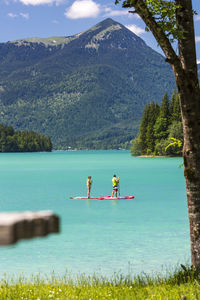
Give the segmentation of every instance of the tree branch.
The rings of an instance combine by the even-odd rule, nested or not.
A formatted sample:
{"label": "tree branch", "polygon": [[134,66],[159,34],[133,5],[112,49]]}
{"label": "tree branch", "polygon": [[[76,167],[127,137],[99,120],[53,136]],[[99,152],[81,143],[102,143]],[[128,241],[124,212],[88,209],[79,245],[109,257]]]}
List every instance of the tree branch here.
{"label": "tree branch", "polygon": [[133,13],[133,14],[138,12],[134,11],[128,11],[129,13]]}
{"label": "tree branch", "polygon": [[134,7],[135,11],[143,20],[154,36],[164,53],[166,57],[166,61],[170,63],[177,71],[182,71],[182,67],[179,58],[176,54],[167,36],[160,25],[156,22],[155,18],[150,11],[147,6],[144,0],[128,0],[123,3],[123,7]]}
{"label": "tree branch", "polygon": [[196,74],[197,77],[196,51],[195,46],[195,37],[193,19],[193,15],[192,4],[191,0],[175,0],[175,2],[178,8],[176,10],[176,16],[178,31],[179,29],[182,33],[183,31],[183,37],[179,39],[179,55],[182,65],[183,69],[187,70]]}

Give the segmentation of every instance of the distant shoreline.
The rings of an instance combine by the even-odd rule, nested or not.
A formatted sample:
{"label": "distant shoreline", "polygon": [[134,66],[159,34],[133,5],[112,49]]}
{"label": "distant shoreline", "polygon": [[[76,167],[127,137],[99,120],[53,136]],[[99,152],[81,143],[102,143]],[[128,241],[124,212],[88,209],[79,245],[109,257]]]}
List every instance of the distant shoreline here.
{"label": "distant shoreline", "polygon": [[144,158],[180,158],[183,156],[176,156],[170,155],[162,156],[158,156],[154,155],[156,156],[152,155],[142,155],[137,157]]}

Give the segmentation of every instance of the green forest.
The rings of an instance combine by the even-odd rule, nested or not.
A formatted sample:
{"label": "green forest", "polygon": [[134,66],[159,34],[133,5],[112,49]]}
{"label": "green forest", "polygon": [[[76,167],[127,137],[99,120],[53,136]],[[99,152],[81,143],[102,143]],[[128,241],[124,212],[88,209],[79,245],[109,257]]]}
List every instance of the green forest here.
{"label": "green forest", "polygon": [[51,151],[52,149],[52,144],[50,138],[37,133],[32,131],[15,131],[12,126],[6,126],[2,124],[0,124],[0,152],[30,152],[47,151]]}
{"label": "green forest", "polygon": [[160,105],[154,102],[149,103],[145,106],[141,120],[138,136],[132,141],[132,145],[130,149],[132,156],[143,155],[149,155],[164,156],[162,155],[178,156],[182,155],[182,148],[176,145],[170,147],[166,147],[173,142],[173,139],[176,139],[183,143],[183,135],[182,126],[181,115],[178,96],[174,90],[170,100],[167,94],[164,95],[162,101]]}
{"label": "green forest", "polygon": [[54,149],[116,149],[129,147],[130,141],[137,135],[141,115],[146,103],[155,99],[160,101],[165,92],[171,94],[176,85],[171,68],[165,61],[164,57],[147,46],[144,41],[121,24],[110,19],[106,19],[83,33],[72,37],[55,37],[48,39],[30,39],[4,43],[0,43],[0,122],[8,126],[12,126],[17,130],[25,130],[38,132],[51,137]]}

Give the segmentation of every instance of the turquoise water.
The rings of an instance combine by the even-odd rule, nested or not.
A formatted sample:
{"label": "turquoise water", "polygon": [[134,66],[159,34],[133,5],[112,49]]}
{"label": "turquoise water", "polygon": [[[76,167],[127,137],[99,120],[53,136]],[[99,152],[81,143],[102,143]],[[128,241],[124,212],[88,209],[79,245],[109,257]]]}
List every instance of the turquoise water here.
{"label": "turquoise water", "polygon": [[[0,154],[0,161],[1,170],[0,177],[0,211],[52,210],[61,217],[61,233],[49,235],[48,237],[22,241],[13,246],[0,247],[0,276],[5,272],[10,275],[23,272],[28,275],[37,273],[48,274],[53,271],[59,275],[65,274],[66,270],[76,273],[111,275],[115,272],[127,273],[154,272],[190,260],[189,230],[183,168],[178,168],[182,162],[182,158],[147,158],[131,157],[128,151],[57,151],[50,153],[32,153]],[[135,199],[131,200],[106,201],[92,200],[70,200],[69,196],[87,196],[86,179],[91,174],[93,181],[92,192],[91,196],[111,195],[112,189],[112,177],[115,172],[120,178],[121,195],[135,195]]]}

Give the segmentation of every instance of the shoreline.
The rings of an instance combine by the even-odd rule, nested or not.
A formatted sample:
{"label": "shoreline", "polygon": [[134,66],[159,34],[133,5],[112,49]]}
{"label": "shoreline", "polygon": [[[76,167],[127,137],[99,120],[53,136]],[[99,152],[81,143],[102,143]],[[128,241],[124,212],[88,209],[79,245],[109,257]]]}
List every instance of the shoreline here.
{"label": "shoreline", "polygon": [[177,156],[169,155],[163,156],[149,155],[142,155],[137,157],[146,158],[180,158],[183,156]]}

